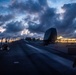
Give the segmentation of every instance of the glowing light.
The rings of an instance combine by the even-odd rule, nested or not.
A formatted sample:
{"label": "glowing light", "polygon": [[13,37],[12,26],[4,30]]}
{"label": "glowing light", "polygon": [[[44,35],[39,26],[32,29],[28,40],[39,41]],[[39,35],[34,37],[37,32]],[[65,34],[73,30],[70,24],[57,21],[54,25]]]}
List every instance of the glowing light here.
{"label": "glowing light", "polygon": [[61,8],[57,8],[59,9],[55,12],[58,14],[66,13],[65,12],[65,10]]}
{"label": "glowing light", "polygon": [[[55,40],[60,43],[76,43],[76,38],[62,38],[60,39]],[[59,38],[60,38],[60,37],[59,36]]]}
{"label": "glowing light", "polygon": [[64,37],[60,36],[58,37],[56,38],[58,39],[62,39]]}
{"label": "glowing light", "polygon": [[76,30],[73,32],[76,33]]}
{"label": "glowing light", "polygon": [[30,36],[33,36],[34,34],[35,33],[30,33]]}
{"label": "glowing light", "polygon": [[59,20],[63,20],[63,15],[60,15],[59,18]]}
{"label": "glowing light", "polygon": [[27,29],[24,29],[21,33],[21,35],[27,34],[26,35],[30,33],[31,32]]}
{"label": "glowing light", "polygon": [[7,29],[5,29],[1,27],[0,28],[0,32],[2,33]]}
{"label": "glowing light", "polygon": [[22,22],[25,17],[25,15],[19,14],[15,14],[15,19],[13,20],[18,21],[20,22],[21,20]]}

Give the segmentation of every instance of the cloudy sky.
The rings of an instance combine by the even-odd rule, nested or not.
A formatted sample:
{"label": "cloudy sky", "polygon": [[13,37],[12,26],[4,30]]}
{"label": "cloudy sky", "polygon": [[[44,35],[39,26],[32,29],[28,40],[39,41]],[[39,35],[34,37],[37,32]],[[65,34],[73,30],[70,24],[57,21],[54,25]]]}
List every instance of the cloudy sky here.
{"label": "cloudy sky", "polygon": [[45,31],[50,28],[53,27],[57,29],[58,35],[58,36],[69,37],[76,37],[76,0],[0,0],[0,37],[15,37],[24,36],[39,37],[43,37]]}

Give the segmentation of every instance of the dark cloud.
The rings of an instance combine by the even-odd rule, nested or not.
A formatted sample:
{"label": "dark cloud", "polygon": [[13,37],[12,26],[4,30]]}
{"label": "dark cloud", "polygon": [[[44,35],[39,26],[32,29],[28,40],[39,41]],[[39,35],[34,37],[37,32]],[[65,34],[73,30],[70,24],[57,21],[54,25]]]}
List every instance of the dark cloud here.
{"label": "dark cloud", "polygon": [[0,22],[5,22],[10,20],[15,17],[13,16],[15,15],[10,14],[6,15],[0,15]]}
{"label": "dark cloud", "polygon": [[61,8],[66,11],[62,14],[63,15],[63,19],[62,20],[58,19],[58,18],[62,15],[58,14],[57,15],[54,8],[46,8],[46,11],[45,9],[44,14],[43,12],[40,16],[40,24],[37,24],[33,23],[29,24],[29,30],[34,32],[38,32],[36,33],[41,32],[45,32],[45,30],[51,27],[56,27],[58,32],[58,35],[61,35],[65,37],[75,37],[76,35],[74,32],[76,29],[76,19],[75,21],[76,15],[76,9],[75,11],[76,7],[76,3],[73,3],[69,4],[63,4],[65,5]]}
{"label": "dark cloud", "polygon": [[46,31],[44,30],[46,30],[51,27],[53,26],[52,22],[54,15],[55,17],[55,12],[53,11],[56,11],[52,8],[47,8],[45,12],[44,10],[44,14],[43,12],[40,16],[39,22],[40,20],[40,24],[32,23],[34,22],[29,22],[29,28],[27,28],[31,31],[36,32],[40,32],[38,33],[42,32],[41,33]]}
{"label": "dark cloud", "polygon": [[16,37],[20,37],[21,36],[19,32],[14,33],[10,33],[4,32],[5,33],[0,33],[0,38],[6,38],[4,37],[8,38],[12,37],[12,38]]}
{"label": "dark cloud", "polygon": [[29,0],[21,1],[20,2],[17,0],[14,1],[9,5],[9,9],[16,11],[17,11],[21,12],[26,11],[30,13],[35,13],[36,12],[37,13],[44,9],[44,7],[48,7],[47,0],[35,0],[37,1],[33,0]]}
{"label": "dark cloud", "polygon": [[[28,28],[27,28],[30,32],[40,34],[38,33],[43,33],[49,28],[53,27],[57,28],[58,34],[59,35],[61,35],[67,37],[75,37],[76,35],[74,32],[76,29],[76,19],[75,21],[76,15],[76,3],[65,4],[63,3],[64,4],[61,9],[65,10],[65,12],[63,13],[56,13],[56,11],[57,9],[52,7],[52,8],[48,6],[47,0],[24,0],[18,1],[20,0],[16,0],[12,1],[8,8],[9,10],[13,12],[14,10],[16,14],[19,14],[24,12],[25,16],[26,14],[25,20],[23,17],[23,19],[27,24],[28,22]],[[7,24],[5,28],[6,28],[6,31],[2,34],[6,34],[7,33],[10,37],[11,35],[10,33],[14,34],[18,34],[18,37],[20,33],[19,32],[23,30],[24,30],[25,26],[21,24],[23,23],[20,22],[12,22],[8,24]],[[12,19],[14,16],[14,14],[13,15],[9,14],[7,15],[0,15],[0,25],[2,25],[2,22],[8,21]],[[62,14],[63,18],[61,20],[60,18]],[[34,14],[34,18],[32,17]],[[28,13],[29,15],[29,16],[27,15]],[[19,16],[17,15],[15,15],[15,16]],[[58,0],[53,0],[56,1]],[[38,22],[39,20],[39,24]],[[37,16],[39,17],[36,17]]]}
{"label": "dark cloud", "polygon": [[0,33],[0,36],[5,37],[16,37],[21,35],[21,31],[25,29],[25,28],[24,24],[23,26],[21,22],[11,22],[7,24],[4,28],[6,28],[6,30],[2,33]]}
{"label": "dark cloud", "polygon": [[41,24],[37,24],[33,22],[29,22],[29,28],[28,26],[29,31],[36,33],[41,33],[45,31],[43,30],[42,29]]}
{"label": "dark cloud", "polygon": [[[25,0],[25,2],[21,1],[23,2],[18,2],[17,0],[13,2],[10,6],[10,8],[16,11],[17,10],[20,12],[25,11],[29,13],[30,15],[37,13],[39,17],[39,19],[38,18],[34,18],[34,22],[35,21],[39,20],[40,21],[40,24],[35,23],[32,21],[30,21],[31,16],[30,18],[28,15],[25,19],[25,21],[28,21],[28,25],[29,25],[28,29],[33,32],[41,32],[41,33],[45,31],[45,30],[49,28],[49,25],[51,27],[52,26],[52,22],[51,21],[55,14],[55,9],[51,8],[48,7],[47,0],[35,0],[37,1],[31,0],[26,0],[28,1]],[[31,13],[32,13],[33,14],[31,14]],[[42,29],[43,29],[43,30],[42,31]]]}
{"label": "dark cloud", "polygon": [[[65,11],[64,15],[63,13],[64,16],[62,21],[56,21],[56,26],[58,29],[59,33],[65,36],[67,36],[71,34],[70,38],[73,34],[75,29],[74,25],[75,26],[74,24],[76,23],[73,24],[74,19],[76,18],[76,9],[75,11],[76,7],[76,3],[71,3],[73,4],[66,4],[62,7]],[[76,21],[75,20],[75,22],[76,22]]]}
{"label": "dark cloud", "polygon": [[[40,33],[45,32],[45,30],[49,29],[48,28],[53,26],[52,21],[52,20],[55,15],[55,9],[53,8],[49,8],[47,2],[47,0],[37,0],[37,2],[34,2],[34,0],[30,0],[32,1],[28,0],[29,2],[26,3],[27,7],[25,7],[29,10],[24,9],[27,11],[30,11],[30,13],[33,12],[33,14],[37,13],[39,17],[39,19],[37,18],[32,19],[35,21],[39,20],[40,22],[40,24],[35,23],[32,21],[31,20],[30,22],[30,17],[25,18],[25,21],[29,21],[28,23],[29,27],[28,28],[31,32],[35,32],[39,33],[42,32]],[[43,30],[42,31],[42,29],[43,29]]]}
{"label": "dark cloud", "polygon": [[25,26],[21,24],[23,23],[19,22],[10,22],[12,23],[8,23],[6,26],[6,32],[10,32],[8,33],[13,32],[14,33],[22,31],[24,28],[25,30]]}
{"label": "dark cloud", "polygon": [[22,2],[15,1],[9,6],[11,10],[16,10],[14,11],[18,10],[20,13],[20,11],[24,11],[33,12],[31,11],[35,12],[39,12],[37,11],[41,10],[40,4],[37,2],[32,1],[34,0],[26,0],[28,1],[25,0],[25,2],[22,1]]}
{"label": "dark cloud", "polygon": [[1,26],[5,23],[2,22],[0,22],[0,26]]}
{"label": "dark cloud", "polygon": [[64,28],[67,24],[67,27],[72,24],[74,19],[75,19],[76,15],[76,9],[75,11],[76,5],[76,3],[71,3],[73,4],[65,4],[63,7],[63,8],[66,12],[64,14],[64,18],[63,22],[64,24]]}
{"label": "dark cloud", "polygon": [[48,0],[38,0],[40,4],[40,5],[46,7],[44,6],[48,6],[47,1]]}

